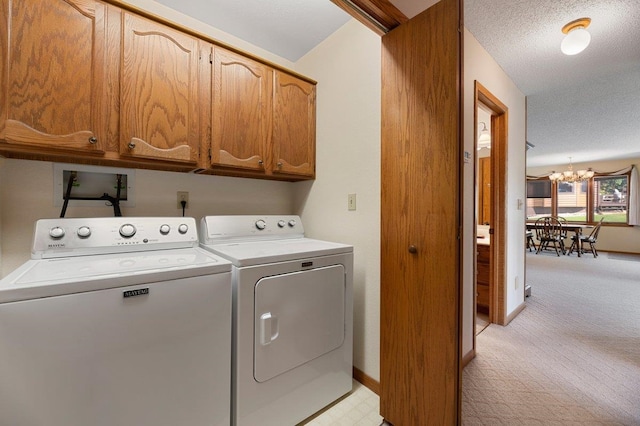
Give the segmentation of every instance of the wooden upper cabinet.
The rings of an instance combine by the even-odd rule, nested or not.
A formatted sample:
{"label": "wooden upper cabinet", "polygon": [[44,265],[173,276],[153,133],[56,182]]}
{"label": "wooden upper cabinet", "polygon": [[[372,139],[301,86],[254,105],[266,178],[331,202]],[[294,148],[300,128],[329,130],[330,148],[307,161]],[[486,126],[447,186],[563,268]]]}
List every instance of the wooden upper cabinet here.
{"label": "wooden upper cabinet", "polygon": [[273,71],[271,67],[217,46],[213,50],[212,116],[211,167],[229,167],[265,172],[267,148],[270,142],[272,109],[272,81]]}
{"label": "wooden upper cabinet", "polygon": [[287,174],[313,178],[315,174],[315,105],[316,89],[315,85],[291,75],[276,70],[274,78],[274,100],[272,145],[273,153],[272,166],[274,174]]}
{"label": "wooden upper cabinet", "polygon": [[88,0],[0,0],[0,152],[8,156],[49,160],[187,171],[288,180],[315,178],[315,84],[292,74],[277,70],[273,65],[220,46],[213,41],[136,14],[119,2]]}
{"label": "wooden upper cabinet", "polygon": [[0,67],[0,140],[18,147],[23,146],[80,151],[84,154],[102,154],[106,145],[105,137],[111,132],[107,129],[110,116],[107,97],[106,54],[106,19],[107,5],[89,0],[0,0],[0,42],[7,50],[2,59],[3,63]]}
{"label": "wooden upper cabinet", "polygon": [[200,102],[198,96],[199,42],[196,38],[153,21],[124,12],[123,45],[121,64],[121,101],[120,118],[121,128],[120,155],[174,162],[196,164],[198,157],[198,147],[200,135],[198,110]]}

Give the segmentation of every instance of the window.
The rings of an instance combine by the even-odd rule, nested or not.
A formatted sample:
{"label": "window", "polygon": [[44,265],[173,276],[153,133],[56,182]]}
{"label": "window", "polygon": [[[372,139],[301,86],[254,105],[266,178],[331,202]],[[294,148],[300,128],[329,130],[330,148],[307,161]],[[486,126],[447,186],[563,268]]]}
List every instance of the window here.
{"label": "window", "polygon": [[628,223],[628,198],[627,194],[628,182],[628,176],[618,176],[594,177],[594,194],[593,201],[594,221],[598,221],[605,216],[605,222],[624,223]]}
{"label": "window", "polygon": [[[592,223],[597,222],[604,218],[605,223],[628,224],[628,185],[631,172],[620,175],[597,175],[587,181],[579,182],[559,182],[553,183],[547,178],[536,179],[527,181],[527,219],[531,220],[550,215],[562,217],[568,221]],[[548,185],[552,189],[549,194],[539,188]]]}
{"label": "window", "polygon": [[540,178],[542,179],[528,180],[527,183],[527,201],[526,205],[527,209],[527,219],[535,219],[544,216],[552,215],[552,182],[547,178]]}
{"label": "window", "polygon": [[557,186],[558,190],[558,193],[573,193],[574,191],[574,183],[566,182],[559,182]]}
{"label": "window", "polygon": [[583,222],[587,221],[587,210],[588,184],[586,189],[580,183],[558,182],[557,187],[556,202],[557,206],[557,216],[565,218],[567,221],[578,222]]}

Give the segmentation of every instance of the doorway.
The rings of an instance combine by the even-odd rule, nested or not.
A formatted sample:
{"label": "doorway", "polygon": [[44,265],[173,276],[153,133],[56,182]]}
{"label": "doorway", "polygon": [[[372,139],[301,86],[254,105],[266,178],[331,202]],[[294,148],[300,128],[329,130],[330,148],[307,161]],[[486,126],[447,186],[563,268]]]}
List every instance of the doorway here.
{"label": "doorway", "polygon": [[[474,121],[476,142],[475,158],[476,170],[476,237],[485,236],[486,240],[476,238],[476,255],[475,312],[486,313],[486,321],[502,325],[506,324],[506,255],[505,251],[506,241],[506,165],[508,117],[508,107],[476,80],[474,101],[475,117]],[[490,148],[486,147],[486,143],[480,143],[479,138],[486,125],[490,138]],[[474,314],[474,329],[478,328],[478,320]],[[476,342],[474,334],[473,348],[475,353]],[[486,156],[482,151],[491,152]],[[477,124],[482,121],[482,128]]]}
{"label": "doorway", "polygon": [[476,280],[475,285],[476,290],[475,335],[481,333],[490,323],[490,281],[491,215],[492,196],[491,187],[491,122],[492,112],[484,104],[480,103],[475,111],[477,131],[475,141],[476,162],[475,167],[475,198],[476,206],[475,210],[476,238]]}

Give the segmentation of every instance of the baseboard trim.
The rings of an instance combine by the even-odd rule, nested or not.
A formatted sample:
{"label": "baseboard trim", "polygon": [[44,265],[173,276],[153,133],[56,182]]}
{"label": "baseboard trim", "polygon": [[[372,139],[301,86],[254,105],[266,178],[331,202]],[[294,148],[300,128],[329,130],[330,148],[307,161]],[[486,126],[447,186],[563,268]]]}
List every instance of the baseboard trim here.
{"label": "baseboard trim", "polygon": [[353,378],[375,393],[376,395],[380,395],[380,383],[365,373],[354,366],[353,369]]}
{"label": "baseboard trim", "polygon": [[617,254],[623,254],[636,255],[640,255],[640,253],[638,252],[628,252],[624,251],[608,250],[601,249],[597,248],[598,252],[612,253]]}
{"label": "baseboard trim", "polygon": [[506,322],[504,325],[506,326],[526,308],[526,304],[524,301],[506,317]]}
{"label": "baseboard trim", "polygon": [[476,356],[475,349],[471,349],[467,354],[462,357],[462,369],[464,369],[475,357]]}

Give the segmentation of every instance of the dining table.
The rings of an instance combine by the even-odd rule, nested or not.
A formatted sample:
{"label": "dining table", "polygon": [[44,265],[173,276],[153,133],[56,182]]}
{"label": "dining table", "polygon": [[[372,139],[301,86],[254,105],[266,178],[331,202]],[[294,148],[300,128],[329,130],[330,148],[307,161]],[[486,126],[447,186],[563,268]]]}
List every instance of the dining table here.
{"label": "dining table", "polygon": [[[582,253],[582,242],[580,237],[583,233],[583,229],[590,229],[594,227],[593,225],[584,224],[567,222],[568,223],[562,223],[562,229],[568,232],[574,232],[576,237],[578,257],[581,257]],[[526,222],[526,229],[534,231],[537,229],[542,228],[542,224],[536,225],[536,222]]]}

